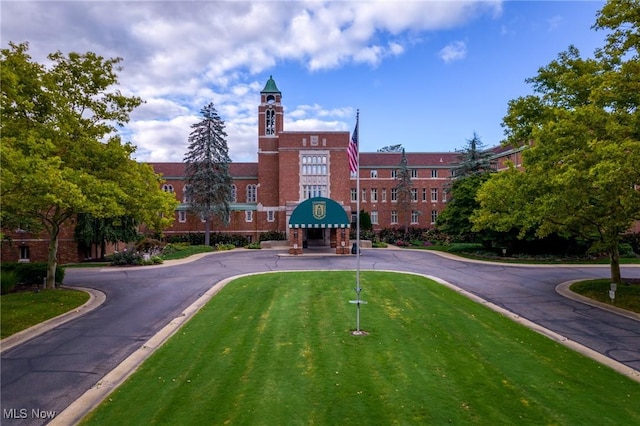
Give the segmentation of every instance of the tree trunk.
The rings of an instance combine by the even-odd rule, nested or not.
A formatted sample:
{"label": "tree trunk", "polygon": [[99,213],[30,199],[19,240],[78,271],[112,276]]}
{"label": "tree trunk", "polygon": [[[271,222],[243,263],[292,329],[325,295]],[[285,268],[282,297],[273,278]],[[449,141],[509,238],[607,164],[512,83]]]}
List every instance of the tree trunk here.
{"label": "tree trunk", "polygon": [[205,220],[205,245],[208,246],[210,245],[210,217],[207,217]]}
{"label": "tree trunk", "polygon": [[622,281],[621,277],[620,262],[618,245],[619,244],[615,243],[610,250],[610,262],[611,278],[612,282],[620,285]]}
{"label": "tree trunk", "polygon": [[53,224],[51,229],[49,246],[48,251],[48,263],[47,267],[46,288],[49,289],[55,289],[55,278],[57,266],[58,237],[60,228],[58,224]]}

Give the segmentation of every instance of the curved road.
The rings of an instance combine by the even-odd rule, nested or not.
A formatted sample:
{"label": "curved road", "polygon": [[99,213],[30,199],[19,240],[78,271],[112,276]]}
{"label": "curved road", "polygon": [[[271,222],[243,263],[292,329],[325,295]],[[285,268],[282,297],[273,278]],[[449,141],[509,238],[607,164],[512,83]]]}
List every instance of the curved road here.
{"label": "curved road", "polygon": [[[216,252],[187,263],[168,263],[162,266],[122,269],[67,269],[64,285],[89,287],[105,292],[106,302],[93,311],[2,353],[1,376],[2,425],[37,425],[48,423],[47,416],[53,412],[60,413],[68,406],[220,280],[237,275],[256,272],[296,270],[333,270],[356,269],[355,256],[280,256],[281,252],[270,250],[237,250],[229,252]],[[570,280],[609,277],[609,266],[527,266],[483,263],[448,257],[425,251],[375,249],[363,251],[360,261],[361,270],[390,270],[425,274],[443,279],[494,304],[579,343],[636,370],[640,370],[640,321],[565,298],[555,292],[556,284]],[[640,267],[623,265],[623,276],[627,278],[640,277]]]}

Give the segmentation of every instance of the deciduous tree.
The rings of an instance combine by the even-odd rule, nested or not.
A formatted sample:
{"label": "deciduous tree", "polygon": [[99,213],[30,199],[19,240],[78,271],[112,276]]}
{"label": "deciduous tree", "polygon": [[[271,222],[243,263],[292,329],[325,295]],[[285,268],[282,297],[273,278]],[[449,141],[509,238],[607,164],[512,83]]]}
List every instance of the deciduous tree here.
{"label": "deciduous tree", "polygon": [[522,235],[533,229],[541,237],[554,232],[563,235],[581,236],[593,241],[592,250],[609,252],[612,281],[621,282],[618,247],[621,237],[640,216],[640,104],[640,67],[638,63],[638,34],[640,15],[637,1],[611,1],[599,12],[595,28],[612,30],[606,45],[597,51],[594,59],[584,59],[573,45],[549,64],[539,69],[537,76],[526,80],[533,85],[535,94],[511,101],[504,122],[509,143],[533,142],[523,153],[524,170],[497,174],[480,189],[478,196],[481,206],[474,217],[475,229],[488,228],[498,230],[517,227]]}
{"label": "deciduous tree", "polygon": [[1,109],[2,151],[2,213],[3,227],[26,223],[32,232],[43,228],[49,239],[47,287],[54,288],[59,233],[78,213],[88,213],[100,218],[129,215],[154,227],[166,226],[171,219],[175,204],[163,194],[158,185],[159,178],[149,166],[137,163],[130,157],[135,149],[131,144],[122,143],[116,132],[118,126],[128,121],[130,112],[142,102],[138,97],[122,95],[116,88],[120,58],[106,59],[93,53],[63,55],[60,51],[49,55],[50,67],[35,63],[28,54],[28,45],[9,43],[9,48],[2,49],[0,58],[2,101]]}

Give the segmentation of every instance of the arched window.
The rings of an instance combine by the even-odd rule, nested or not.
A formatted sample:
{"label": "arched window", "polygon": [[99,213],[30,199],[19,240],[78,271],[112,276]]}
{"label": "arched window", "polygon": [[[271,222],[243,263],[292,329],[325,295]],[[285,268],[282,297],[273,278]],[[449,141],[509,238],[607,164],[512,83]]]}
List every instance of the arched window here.
{"label": "arched window", "polygon": [[183,188],[183,203],[187,204],[191,203],[191,199],[188,192],[189,186],[187,185],[186,184]]}
{"label": "arched window", "polygon": [[268,135],[274,135],[275,133],[275,119],[276,121],[275,115],[275,111],[272,109],[268,109],[266,112],[266,119],[265,134]]}
{"label": "arched window", "polygon": [[172,185],[170,184],[164,184],[162,188],[163,191],[165,192],[174,193],[174,189]]}

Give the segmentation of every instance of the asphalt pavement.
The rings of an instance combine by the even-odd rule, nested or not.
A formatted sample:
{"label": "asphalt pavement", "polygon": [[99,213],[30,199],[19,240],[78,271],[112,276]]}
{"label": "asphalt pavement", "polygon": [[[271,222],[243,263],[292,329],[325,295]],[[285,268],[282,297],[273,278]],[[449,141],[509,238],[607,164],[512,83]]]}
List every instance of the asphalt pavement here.
{"label": "asphalt pavement", "polygon": [[[73,424],[96,402],[112,390],[203,304],[231,278],[244,274],[296,270],[352,270],[356,268],[356,256],[339,256],[308,252],[305,256],[288,256],[282,250],[239,250],[216,252],[151,267],[66,269],[65,286],[93,289],[91,305],[16,338],[2,341],[1,387],[2,425]],[[360,270],[384,270],[422,274],[436,279],[558,341],[584,353],[636,380],[640,380],[640,316],[583,301],[563,290],[569,281],[609,277],[609,266],[551,265],[512,265],[472,261],[427,251],[382,249],[363,250],[360,260]],[[624,278],[640,278],[640,265],[627,265],[622,267]]]}

